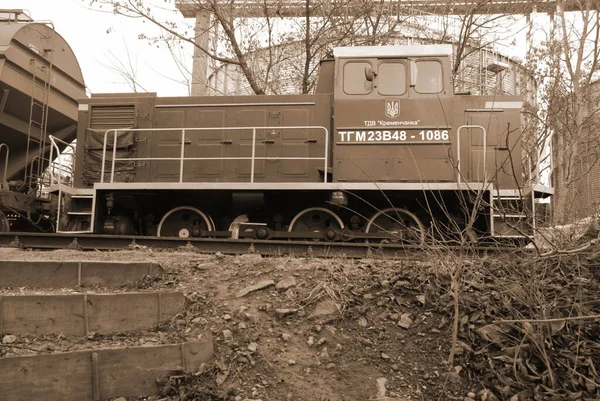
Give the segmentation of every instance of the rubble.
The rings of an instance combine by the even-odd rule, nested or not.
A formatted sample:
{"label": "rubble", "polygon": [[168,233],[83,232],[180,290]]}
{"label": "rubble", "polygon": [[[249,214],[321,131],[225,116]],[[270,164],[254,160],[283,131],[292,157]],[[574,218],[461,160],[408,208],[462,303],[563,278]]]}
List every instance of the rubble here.
{"label": "rubble", "polygon": [[216,263],[212,262],[208,262],[206,263],[201,263],[196,266],[197,271],[198,270],[202,270],[215,271],[218,269],[218,265]]}
{"label": "rubble", "polygon": [[275,312],[275,314],[278,319],[282,319],[289,316],[296,314],[299,311],[296,309],[276,309]]}
{"label": "rubble", "polygon": [[295,277],[291,276],[279,281],[276,285],[276,289],[282,291],[288,290],[290,287],[294,287],[297,285]]}
{"label": "rubble", "polygon": [[254,285],[248,286],[239,291],[236,295],[237,299],[245,296],[249,294],[250,293],[264,289],[271,286],[275,284],[276,283],[272,280],[263,280]]}
{"label": "rubble", "polygon": [[5,335],[2,339],[2,344],[11,344],[16,342],[17,341],[17,337],[14,335]]}
{"label": "rubble", "polygon": [[409,314],[405,313],[401,315],[400,319],[397,323],[398,326],[403,328],[405,329],[409,329],[413,324],[413,320],[411,319]]}
{"label": "rubble", "polygon": [[[596,359],[598,319],[593,317],[600,309],[598,276],[600,261],[590,256],[599,250],[592,248],[586,254],[540,258],[516,256],[469,260],[461,264],[452,256],[420,262],[373,260],[366,265],[356,261],[283,258],[262,258],[252,265],[242,257],[225,256],[217,262],[219,274],[198,274],[197,267],[209,261],[196,253],[191,256],[157,252],[143,254],[162,261],[169,275],[156,282],[146,283],[142,290],[177,287],[186,293],[186,307],[176,318],[149,331],[131,334],[94,335],[69,338],[58,336],[15,336],[15,342],[0,345],[0,357],[55,352],[93,347],[153,345],[214,336],[218,363],[209,364],[190,377],[175,371],[163,382],[165,395],[143,398],[149,401],[191,399],[224,400],[304,401],[346,399],[350,401],[387,401],[433,399],[468,401],[597,399],[600,393]],[[452,278],[456,271],[459,285],[458,300],[459,319],[455,323]],[[448,363],[454,323],[458,325],[454,361]],[[385,375],[385,393],[376,395],[373,381]],[[276,286],[291,276],[299,283],[286,289]],[[34,290],[16,288],[0,290],[6,293],[29,294]],[[110,253],[93,254],[108,259]],[[38,257],[52,257],[51,251]]]}
{"label": "rubble", "polygon": [[339,311],[337,306],[335,302],[331,298],[326,300],[322,301],[317,304],[314,311],[309,316],[309,318],[325,322],[333,319],[339,316]]}

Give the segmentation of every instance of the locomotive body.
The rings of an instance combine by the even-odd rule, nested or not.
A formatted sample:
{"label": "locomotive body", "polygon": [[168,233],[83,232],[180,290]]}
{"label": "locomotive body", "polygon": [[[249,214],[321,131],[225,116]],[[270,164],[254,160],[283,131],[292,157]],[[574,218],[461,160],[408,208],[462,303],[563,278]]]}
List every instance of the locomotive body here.
{"label": "locomotive body", "polygon": [[161,98],[151,94],[121,94],[93,96],[80,102],[77,144],[76,178],[72,189],[60,184],[58,231],[193,237],[224,237],[265,239],[378,240],[421,242],[430,234],[441,239],[471,238],[525,238],[532,233],[534,198],[547,195],[543,188],[527,181],[522,166],[521,98],[514,96],[474,96],[454,94],[450,72],[452,49],[450,45],[335,48],[334,59],[323,62],[316,95],[191,97]]}

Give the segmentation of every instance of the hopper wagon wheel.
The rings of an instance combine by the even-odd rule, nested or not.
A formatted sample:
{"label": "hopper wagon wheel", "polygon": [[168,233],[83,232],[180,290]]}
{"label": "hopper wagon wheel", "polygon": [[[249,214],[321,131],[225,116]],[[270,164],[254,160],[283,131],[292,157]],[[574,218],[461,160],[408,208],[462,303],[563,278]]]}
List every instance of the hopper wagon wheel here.
{"label": "hopper wagon wheel", "polygon": [[375,213],[368,222],[365,228],[365,233],[383,233],[393,236],[387,240],[394,243],[417,244],[421,244],[425,242],[425,227],[419,218],[414,214],[402,208],[388,208]]}
{"label": "hopper wagon wheel", "polygon": [[10,224],[8,219],[5,214],[1,211],[0,212],[0,233],[3,232],[10,232]]}
{"label": "hopper wagon wheel", "polygon": [[294,217],[289,225],[288,232],[299,232],[322,233],[327,240],[334,240],[339,232],[344,228],[344,224],[338,215],[332,211],[328,209],[320,207],[313,207],[302,210]]}
{"label": "hopper wagon wheel", "polygon": [[201,231],[214,231],[215,227],[211,218],[200,210],[196,208],[188,206],[181,206],[171,210],[163,216],[158,226],[157,232],[157,236],[162,237],[177,237],[181,238],[198,237],[200,236]]}

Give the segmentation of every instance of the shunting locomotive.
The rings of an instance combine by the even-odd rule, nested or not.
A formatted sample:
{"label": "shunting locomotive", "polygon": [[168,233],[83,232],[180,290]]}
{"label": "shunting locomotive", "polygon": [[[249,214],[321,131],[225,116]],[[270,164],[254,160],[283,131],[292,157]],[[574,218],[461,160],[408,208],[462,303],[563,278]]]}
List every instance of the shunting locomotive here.
{"label": "shunting locomotive", "polygon": [[[101,94],[78,98],[76,144],[72,154],[72,173],[64,174],[65,160],[54,161],[57,153],[70,146],[70,136],[56,136],[56,130],[46,129],[45,147],[40,152],[51,166],[46,171],[45,196],[33,196],[30,204],[7,208],[5,197],[16,190],[8,184],[2,188],[2,213],[17,216],[2,227],[10,231],[21,220],[46,219],[56,232],[179,237],[197,237],[421,243],[431,239],[444,241],[502,239],[525,240],[532,235],[535,200],[549,195],[551,190],[529,179],[529,168],[524,168],[522,119],[523,99],[517,96],[478,96],[455,93],[451,75],[452,45],[335,47],[332,58],[322,61],[315,94],[304,95],[211,96],[201,97],[160,97],[152,93]],[[42,181],[30,179],[29,187],[24,179],[25,195],[39,190]],[[47,92],[64,93],[50,84]],[[9,143],[11,164],[15,143]],[[30,168],[30,158],[22,166]]]}

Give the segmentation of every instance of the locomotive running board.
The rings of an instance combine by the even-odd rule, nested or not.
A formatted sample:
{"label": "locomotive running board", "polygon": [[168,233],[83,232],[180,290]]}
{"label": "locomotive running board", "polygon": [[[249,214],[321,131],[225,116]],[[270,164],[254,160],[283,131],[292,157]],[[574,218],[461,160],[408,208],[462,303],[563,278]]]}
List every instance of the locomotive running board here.
{"label": "locomotive running board", "polygon": [[463,182],[459,183],[453,182],[333,182],[329,183],[315,182],[212,182],[177,183],[149,182],[139,182],[135,183],[94,183],[94,190],[179,190],[328,190],[332,191],[341,190],[411,190],[415,191],[432,190],[445,191],[466,190],[475,191],[490,190],[490,184],[482,182]]}

